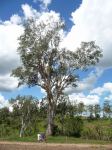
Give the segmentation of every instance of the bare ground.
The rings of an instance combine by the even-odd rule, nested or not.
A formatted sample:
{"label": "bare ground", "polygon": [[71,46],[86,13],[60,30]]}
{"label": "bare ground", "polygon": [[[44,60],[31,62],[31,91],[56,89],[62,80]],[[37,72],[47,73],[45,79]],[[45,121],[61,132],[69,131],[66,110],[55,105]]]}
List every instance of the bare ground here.
{"label": "bare ground", "polygon": [[1,140],[0,145],[0,150],[112,150],[112,146],[111,144],[109,145],[96,145],[94,144],[95,145],[85,144],[57,144],[41,143],[31,143],[23,142],[25,143],[21,142],[2,142]]}

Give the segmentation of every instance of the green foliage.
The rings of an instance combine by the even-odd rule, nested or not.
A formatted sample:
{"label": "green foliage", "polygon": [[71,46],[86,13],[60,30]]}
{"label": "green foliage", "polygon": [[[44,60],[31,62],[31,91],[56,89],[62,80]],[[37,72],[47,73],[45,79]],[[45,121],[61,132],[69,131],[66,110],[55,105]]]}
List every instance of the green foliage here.
{"label": "green foliage", "polygon": [[87,139],[103,140],[105,140],[112,141],[112,120],[106,121],[108,120],[100,120],[98,121],[94,121],[87,123],[86,121],[86,123],[81,134],[82,136],[82,138]]}
{"label": "green foliage", "polygon": [[110,118],[111,115],[112,117],[112,104],[110,104],[110,101],[106,100],[105,102],[104,100],[103,109],[103,117],[106,118]]}
{"label": "green foliage", "polygon": [[[36,139],[36,137],[37,133],[44,132],[45,132],[47,124],[46,125],[47,119],[47,110],[46,101],[44,100],[39,104],[37,99],[31,96],[17,96],[15,99],[11,99],[10,102],[13,106],[13,110],[11,113],[8,108],[1,108],[0,111],[0,138],[12,138],[14,141],[14,136],[16,140],[17,139],[21,140],[19,138],[20,132],[22,125],[22,119],[25,124],[24,132],[23,137],[23,141],[29,139],[27,138],[35,140],[33,139],[34,135]],[[66,96],[64,97],[60,97],[62,98],[60,102],[59,104],[58,102],[57,108],[54,128],[53,129],[53,135],[57,135],[58,136],[62,135],[69,136],[80,137],[84,139],[112,141],[112,120],[111,116],[107,118],[97,118],[96,115],[92,118],[91,118],[83,117],[83,113],[80,104],[76,104],[72,105],[69,101],[68,97]],[[93,114],[98,113],[100,114],[99,109],[95,109],[95,112],[94,110],[95,107],[99,108],[100,107],[98,106],[91,106]],[[83,112],[84,110],[85,112],[88,107],[84,107]],[[81,110],[77,110],[80,105]],[[61,140],[64,142],[64,139]],[[91,109],[87,109],[90,110],[91,113]]]}
{"label": "green foliage", "polygon": [[92,139],[101,140],[101,138],[103,134],[102,130],[100,126],[95,126],[93,127],[92,126],[85,128],[82,132],[82,137],[86,139]]}
{"label": "green foliage", "polygon": [[64,131],[65,135],[79,137],[81,136],[81,132],[83,128],[83,119],[82,121],[81,117],[71,117],[67,116],[64,121]]}
{"label": "green foliage", "polygon": [[49,22],[38,22],[38,20],[32,19],[27,20],[24,25],[24,31],[23,35],[20,36],[19,41],[18,53],[19,53],[22,64],[21,66],[20,66],[11,72],[13,76],[18,78],[19,82],[19,86],[23,84],[25,84],[29,86],[29,87],[34,86],[39,86],[45,90],[47,94],[48,122],[48,126],[47,131],[49,135],[53,134],[52,128],[53,129],[55,115],[56,111],[56,107],[61,95],[63,94],[64,89],[70,85],[76,87],[77,85],[78,75],[77,77],[76,70],[79,70],[77,69],[85,70],[89,67],[94,65],[99,62],[100,57],[102,57],[102,53],[100,47],[96,45],[94,41],[88,42],[82,42],[80,47],[75,50],[76,51],[71,51],[65,48],[60,48],[60,43],[62,39],[62,38],[61,34],[64,29],[64,24],[62,20],[60,18],[58,21],[54,22],[53,16],[47,19],[51,21]]}

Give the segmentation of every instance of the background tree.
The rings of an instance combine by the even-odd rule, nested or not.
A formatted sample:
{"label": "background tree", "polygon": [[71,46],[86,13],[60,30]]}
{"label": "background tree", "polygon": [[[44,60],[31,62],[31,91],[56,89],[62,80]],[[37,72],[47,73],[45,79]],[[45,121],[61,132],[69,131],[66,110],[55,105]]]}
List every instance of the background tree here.
{"label": "background tree", "polygon": [[28,20],[25,22],[24,27],[24,31],[23,35],[20,36],[19,41],[18,53],[19,53],[21,59],[22,65],[13,71],[12,75],[18,78],[19,80],[19,85],[26,84],[30,87],[33,86],[37,85],[44,89],[46,91],[47,95],[48,113],[47,111],[48,117],[48,124],[46,132],[46,134],[51,135],[52,135],[53,131],[54,118],[55,116],[57,103],[59,99],[65,88],[69,86],[69,85],[76,86],[76,82],[78,79],[76,72],[77,69],[81,69],[85,70],[88,66],[94,65],[98,62],[100,57],[102,56],[100,48],[96,45],[95,46],[95,42],[83,42],[81,43],[81,47],[74,51],[75,52],[67,50],[69,49],[64,48],[60,49],[60,44],[62,35],[61,34],[63,30],[64,24],[62,20],[54,21],[54,20],[53,16],[49,16],[48,21],[44,22],[44,21],[39,22],[39,21],[34,19]]}
{"label": "background tree", "polygon": [[9,131],[11,124],[11,114],[8,108],[7,107],[3,107],[5,108],[0,109],[0,136],[2,137],[6,135],[10,135],[9,134],[10,131]]}
{"label": "background tree", "polygon": [[63,130],[64,128],[64,120],[67,114],[71,112],[69,112],[70,109],[69,108],[70,104],[69,97],[65,95],[63,95],[59,98],[61,99],[57,105],[57,108],[56,113],[58,122],[61,124],[61,134],[65,133],[64,132]]}
{"label": "background tree", "polygon": [[33,98],[35,97],[29,96],[17,96],[16,99],[11,99],[11,103],[13,108],[13,114],[14,120],[18,122],[17,124],[19,125],[20,129],[19,128],[20,132],[19,136],[22,137],[23,137],[27,128],[28,128],[28,129],[30,133],[33,126],[34,128],[35,124],[35,123],[37,119],[39,109],[38,108],[38,103],[37,99]]}
{"label": "background tree", "polygon": [[103,106],[103,115],[104,117],[109,118],[111,117],[112,110],[112,106],[111,106],[109,101],[107,100],[105,100]]}
{"label": "background tree", "polygon": [[94,117],[94,106],[93,105],[89,105],[87,106],[89,114],[89,119],[93,119]]}
{"label": "background tree", "polygon": [[99,104],[95,104],[94,107],[94,111],[95,117],[96,119],[100,118],[100,116],[101,108]]}
{"label": "background tree", "polygon": [[[47,115],[46,113],[47,103],[45,98],[41,101],[36,101],[37,103],[32,104],[33,100],[34,99],[31,99],[31,103],[27,102],[29,103],[26,105],[26,101],[23,105],[24,105],[24,111],[23,108],[20,104],[22,104],[19,102],[24,100],[22,99],[27,99],[33,96],[17,96],[16,98],[11,100],[13,105],[11,106],[13,107],[12,111],[8,111],[12,109],[10,109],[5,107],[4,108],[0,108],[0,138],[5,140],[11,139],[15,140],[19,139],[20,130],[22,126],[21,124],[22,118],[22,112],[24,112],[24,114],[27,114],[27,106],[29,106],[30,112],[29,119],[28,119],[24,117],[23,123],[27,124],[25,126],[25,130],[23,130],[23,132],[22,136],[24,136],[23,142],[24,141],[28,140],[35,141],[36,139],[38,131],[39,132],[45,132],[46,128],[46,119]],[[53,133],[57,135],[62,135],[80,137],[80,136],[84,138],[84,139],[88,139],[105,140],[112,141],[112,118],[103,118],[95,120],[90,121],[87,116],[83,117],[79,116],[78,112],[77,115],[74,109],[74,103],[69,103],[69,101],[67,97],[63,98],[65,98],[59,101],[61,102],[57,104],[57,108],[55,120],[55,124],[54,128]],[[111,106],[110,104],[112,103],[109,103],[110,107]],[[64,141],[65,137],[63,137]]]}
{"label": "background tree", "polygon": [[85,106],[83,102],[80,102],[78,105],[78,111],[79,115],[83,116],[82,115],[85,109]]}

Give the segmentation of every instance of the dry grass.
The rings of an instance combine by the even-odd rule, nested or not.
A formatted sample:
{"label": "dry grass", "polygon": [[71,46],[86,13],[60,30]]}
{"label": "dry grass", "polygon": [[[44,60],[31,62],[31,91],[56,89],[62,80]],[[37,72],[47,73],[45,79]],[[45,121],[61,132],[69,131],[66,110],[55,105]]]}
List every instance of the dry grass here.
{"label": "dry grass", "polygon": [[56,144],[40,143],[30,143],[14,142],[0,142],[0,150],[112,150],[112,145],[97,145],[81,144]]}

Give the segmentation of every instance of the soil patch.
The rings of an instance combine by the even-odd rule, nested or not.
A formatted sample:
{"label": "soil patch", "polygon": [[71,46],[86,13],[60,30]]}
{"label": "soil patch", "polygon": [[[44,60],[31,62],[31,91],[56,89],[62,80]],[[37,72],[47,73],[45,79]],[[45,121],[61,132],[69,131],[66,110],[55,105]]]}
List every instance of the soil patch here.
{"label": "soil patch", "polygon": [[0,150],[112,150],[112,145],[96,145],[94,144],[95,145],[85,144],[57,144],[41,143],[35,143],[19,142],[0,142]]}

